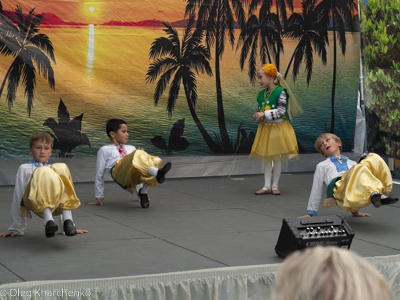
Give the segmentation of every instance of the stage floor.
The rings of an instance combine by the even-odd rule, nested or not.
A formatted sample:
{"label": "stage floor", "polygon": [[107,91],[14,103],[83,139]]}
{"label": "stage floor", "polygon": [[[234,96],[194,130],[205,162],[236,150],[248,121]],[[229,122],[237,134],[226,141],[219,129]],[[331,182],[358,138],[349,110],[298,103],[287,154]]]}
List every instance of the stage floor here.
{"label": "stage floor", "polygon": [[[279,263],[283,260],[277,256],[274,250],[281,227],[283,218],[300,216],[305,214],[312,183],[313,173],[282,174],[280,182],[281,196],[267,195],[258,196],[253,193],[263,186],[263,175],[169,179],[162,184],[150,189],[150,209],[142,209],[135,196],[128,193],[112,182],[106,182],[104,206],[89,206],[88,202],[94,201],[94,183],[79,183],[75,185],[77,194],[81,201],[81,206],[72,213],[78,229],[87,229],[90,233],[69,237],[58,234],[52,238],[45,238],[43,220],[34,215],[28,222],[28,228],[24,236],[0,239],[0,284],[22,281],[84,279],[113,277],[161,273],[223,267]],[[384,206],[378,209],[371,205],[361,210],[372,214],[371,218],[355,218],[349,213],[338,208],[320,209],[319,216],[342,214],[356,233],[350,249],[365,257],[400,254],[399,230],[400,226],[400,202],[390,206]],[[13,190],[13,186],[1,186],[0,191],[0,232],[6,231],[10,225],[10,212]],[[392,194],[400,197],[400,185],[394,185]]]}

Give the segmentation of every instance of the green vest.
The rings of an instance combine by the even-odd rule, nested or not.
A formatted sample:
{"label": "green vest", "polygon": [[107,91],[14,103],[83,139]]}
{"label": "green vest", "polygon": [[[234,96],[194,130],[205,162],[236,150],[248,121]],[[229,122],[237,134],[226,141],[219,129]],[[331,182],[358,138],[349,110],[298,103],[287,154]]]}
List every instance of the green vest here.
{"label": "green vest", "polygon": [[287,99],[286,100],[286,106],[285,115],[281,118],[287,118],[288,106],[289,100],[289,96],[287,92],[287,90],[282,87],[278,86],[276,86],[272,91],[267,99],[266,95],[267,89],[262,90],[258,95],[257,99],[258,105],[260,109],[261,112],[266,111],[266,110],[277,109],[278,107],[279,98],[283,90],[285,91]]}

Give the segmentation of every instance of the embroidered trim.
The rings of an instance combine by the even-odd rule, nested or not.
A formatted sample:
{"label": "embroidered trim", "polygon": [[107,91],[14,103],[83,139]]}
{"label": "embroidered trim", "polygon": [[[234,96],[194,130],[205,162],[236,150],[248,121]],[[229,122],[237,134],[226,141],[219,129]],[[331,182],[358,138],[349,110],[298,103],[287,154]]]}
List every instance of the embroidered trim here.
{"label": "embroidered trim", "polygon": [[12,229],[7,230],[15,235],[13,236],[17,236],[18,234],[17,230],[13,229]]}
{"label": "embroidered trim", "polygon": [[309,210],[308,211],[307,209],[306,214],[314,215],[317,215],[317,211]]}
{"label": "embroidered trim", "polygon": [[329,157],[331,161],[335,165],[337,172],[348,171],[349,169],[347,163],[347,157],[341,155],[338,157],[342,158],[342,161],[338,161],[340,160],[335,156],[333,156]]}
{"label": "embroidered trim", "polygon": [[121,156],[123,157],[127,155],[125,148],[123,144],[113,143],[109,144],[112,145],[116,146]]}
{"label": "embroidered trim", "polygon": [[43,166],[49,166],[50,168],[51,164],[51,161],[49,160],[45,163],[42,165],[41,163],[37,162],[33,159],[32,159],[27,163],[32,164],[32,172],[37,168]]}
{"label": "embroidered trim", "polygon": [[[32,164],[36,167],[36,168],[41,166],[43,165],[41,163],[37,162],[33,159],[32,159],[27,163]],[[43,164],[45,166],[51,166],[51,162],[49,159],[47,162]]]}

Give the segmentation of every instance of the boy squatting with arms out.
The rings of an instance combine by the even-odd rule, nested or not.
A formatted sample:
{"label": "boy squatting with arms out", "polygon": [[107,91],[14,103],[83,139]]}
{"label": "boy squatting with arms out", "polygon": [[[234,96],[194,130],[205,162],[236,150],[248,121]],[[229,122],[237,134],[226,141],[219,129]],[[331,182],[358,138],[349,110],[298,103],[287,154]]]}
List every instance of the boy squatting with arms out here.
{"label": "boy squatting with arms out", "polygon": [[79,233],[86,233],[86,230],[76,230],[74,223],[73,223],[71,210],[80,206],[80,202],[75,193],[71,176],[68,167],[63,163],[58,163],[52,164],[49,160],[52,153],[53,141],[55,140],[46,132],[39,131],[31,136],[29,142],[30,144],[29,151],[33,158],[29,163],[22,164],[19,168],[17,173],[11,210],[11,215],[12,223],[7,232],[0,233],[0,237],[23,235],[27,227],[27,218],[32,218],[30,211],[44,219],[45,233],[46,237],[53,237],[58,230],[58,226],[54,221],[53,216],[61,215],[60,221],[66,236],[73,236]]}
{"label": "boy squatting with arms out", "polygon": [[340,138],[333,134],[328,133],[324,133],[317,138],[315,146],[318,152],[328,158],[317,165],[314,175],[313,184],[307,209],[307,214],[301,217],[310,217],[317,214],[324,183],[328,186],[327,191],[327,197],[324,203],[323,207],[332,207],[336,205],[341,208],[352,213],[355,217],[370,217],[371,215],[367,213],[360,213],[359,209],[372,203],[377,208],[383,205],[393,204],[397,202],[397,198],[388,197],[387,195],[392,189],[392,179],[390,171],[386,163],[379,155],[371,153],[358,164],[351,160],[341,154],[342,144]]}
{"label": "boy squatting with arms out", "polygon": [[109,171],[114,181],[131,193],[137,192],[138,194],[140,203],[142,208],[149,208],[149,200],[147,194],[149,187],[154,186],[158,183],[163,183],[165,179],[165,174],[171,169],[171,162],[166,163],[162,168],[163,161],[158,157],[147,154],[146,152],[131,145],[124,145],[128,140],[128,129],[125,121],[118,119],[110,119],[106,125],[106,132],[111,141],[109,145],[104,146],[99,149],[97,156],[96,168],[95,191],[96,201],[88,204],[91,205],[103,205],[104,193],[104,182],[103,178],[105,170]]}

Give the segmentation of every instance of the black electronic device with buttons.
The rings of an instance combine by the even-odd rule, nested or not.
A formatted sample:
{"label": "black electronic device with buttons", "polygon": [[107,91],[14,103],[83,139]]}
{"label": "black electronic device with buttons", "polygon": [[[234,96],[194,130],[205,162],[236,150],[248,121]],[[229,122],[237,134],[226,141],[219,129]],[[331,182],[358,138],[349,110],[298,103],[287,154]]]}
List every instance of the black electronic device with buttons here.
{"label": "black electronic device with buttons", "polygon": [[354,232],[341,214],[329,216],[318,216],[307,218],[284,218],[282,222],[282,227],[275,250],[276,253],[279,257],[284,258],[292,252],[309,247],[320,246],[337,246],[343,248],[349,249],[354,236]]}

